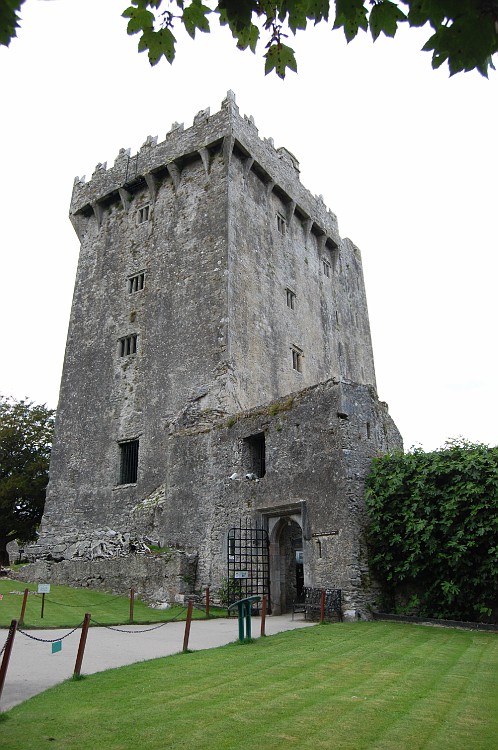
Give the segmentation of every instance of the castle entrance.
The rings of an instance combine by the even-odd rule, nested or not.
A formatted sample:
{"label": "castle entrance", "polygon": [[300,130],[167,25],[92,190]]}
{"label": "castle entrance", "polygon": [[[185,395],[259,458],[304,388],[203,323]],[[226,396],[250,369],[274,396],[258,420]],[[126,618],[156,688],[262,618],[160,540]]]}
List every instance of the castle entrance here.
{"label": "castle entrance", "polygon": [[293,603],[302,596],[304,584],[303,549],[302,529],[298,521],[299,516],[294,515],[272,519],[273,523],[270,535],[270,572],[272,613],[281,614],[292,610]]}

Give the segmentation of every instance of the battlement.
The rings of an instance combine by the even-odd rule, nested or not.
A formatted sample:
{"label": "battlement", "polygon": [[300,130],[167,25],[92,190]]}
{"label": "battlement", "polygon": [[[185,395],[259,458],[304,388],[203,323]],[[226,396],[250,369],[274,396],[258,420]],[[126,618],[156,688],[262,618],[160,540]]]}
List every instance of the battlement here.
{"label": "battlement", "polygon": [[164,140],[158,144],[157,137],[148,136],[138,153],[132,156],[129,149],[121,148],[111,168],[105,163],[98,163],[90,181],[75,177],[70,210],[71,217],[94,214],[99,222],[103,208],[111,202],[120,200],[126,210],[133,193],[147,184],[152,202],[155,200],[158,184],[164,180],[171,179],[176,189],[181,183],[182,167],[194,159],[201,159],[208,177],[212,159],[220,151],[228,167],[234,154],[243,160],[245,169],[254,171],[265,184],[268,192],[275,191],[288,207],[288,213],[297,215],[317,236],[321,236],[330,247],[337,247],[340,242],[337,218],[325,205],[322,196],[314,196],[299,182],[299,163],[296,157],[284,147],[276,148],[272,138],[260,138],[253,117],[240,116],[233,92],[229,91],[218,112],[212,115],[209,108],[199,111],[194,118],[192,126],[186,129],[183,123],[173,123]]}

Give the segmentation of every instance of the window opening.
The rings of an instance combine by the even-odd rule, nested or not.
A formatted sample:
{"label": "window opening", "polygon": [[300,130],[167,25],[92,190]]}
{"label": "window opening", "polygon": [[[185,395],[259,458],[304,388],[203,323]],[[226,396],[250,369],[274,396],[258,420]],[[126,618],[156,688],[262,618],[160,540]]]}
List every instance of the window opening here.
{"label": "window opening", "polygon": [[294,310],[295,306],[296,295],[291,289],[287,288],[286,291],[286,303],[289,308],[293,310]]}
{"label": "window opening", "polygon": [[150,205],[148,204],[141,207],[137,210],[137,224],[141,224],[147,222],[149,219],[150,209]]}
{"label": "window opening", "polygon": [[119,356],[122,357],[136,354],[137,350],[137,342],[138,334],[133,334],[119,339]]}
{"label": "window opening", "polygon": [[143,290],[144,288],[145,272],[140,273],[135,275],[128,278],[128,293],[134,293]]}
{"label": "window opening", "polygon": [[292,368],[298,372],[302,372],[303,351],[296,347],[291,347],[292,359]]}
{"label": "window opening", "polygon": [[366,430],[367,438],[370,439],[371,435],[371,429],[370,422],[367,421],[366,424]]}
{"label": "window opening", "polygon": [[245,454],[246,453],[244,462],[248,469],[248,476],[254,474],[256,478],[261,478],[265,476],[266,470],[265,434],[262,432],[244,439]]}
{"label": "window opening", "polygon": [[119,444],[120,452],[120,463],[119,480],[118,484],[134,484],[137,482],[138,464],[139,440],[133,440]]}
{"label": "window opening", "polygon": [[286,233],[286,221],[284,217],[281,214],[277,213],[276,216],[277,225],[277,229],[280,234],[285,235]]}
{"label": "window opening", "polygon": [[327,278],[330,278],[331,270],[331,266],[330,262],[326,259],[322,259],[322,263],[323,273]]}

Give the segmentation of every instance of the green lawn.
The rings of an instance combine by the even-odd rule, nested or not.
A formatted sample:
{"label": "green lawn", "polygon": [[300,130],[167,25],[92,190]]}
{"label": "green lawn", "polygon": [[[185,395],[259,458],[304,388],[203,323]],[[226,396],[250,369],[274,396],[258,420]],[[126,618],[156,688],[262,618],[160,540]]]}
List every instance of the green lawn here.
{"label": "green lawn", "polygon": [[70,750],[192,749],[199,750],[322,750],[495,750],[498,746],[498,638],[496,634],[391,623],[374,622],[327,625],[284,633],[244,645],[234,644],[214,650],[172,656],[90,676],[79,682],[69,681],[7,712],[0,728],[2,750],[37,750],[48,747]]}
{"label": "green lawn", "polygon": [[[35,593],[28,595],[24,621],[24,627],[30,628],[73,627],[81,623],[87,611],[91,614],[93,624],[101,623],[107,625],[124,624],[129,622],[129,597],[114,595],[86,588],[74,588],[52,585],[50,593],[45,595],[44,617],[41,619],[42,596]],[[0,627],[7,628],[12,620],[20,617],[24,589],[37,592],[37,584],[28,584],[20,581],[0,579],[0,594],[4,595],[0,602]],[[133,621],[137,623],[151,623],[177,619],[186,619],[186,610],[184,606],[176,606],[166,610],[151,608],[135,597]],[[226,616],[226,610],[210,609],[210,616]],[[193,613],[194,618],[204,618],[204,609],[195,607]]]}

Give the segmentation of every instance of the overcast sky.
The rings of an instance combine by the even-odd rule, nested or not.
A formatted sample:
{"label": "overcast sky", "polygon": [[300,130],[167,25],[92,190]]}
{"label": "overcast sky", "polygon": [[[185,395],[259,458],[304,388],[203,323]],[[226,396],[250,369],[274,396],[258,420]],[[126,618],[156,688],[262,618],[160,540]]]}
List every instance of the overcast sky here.
{"label": "overcast sky", "polygon": [[393,40],[382,39],[373,44],[366,34],[346,46],[342,33],[323,26],[301,34],[297,41],[298,74],[289,73],[285,81],[264,74],[263,48],[255,56],[237,51],[227,29],[191,40],[183,34],[173,66],[164,61],[151,69],[145,55],[136,53],[137,37],[128,37],[121,13],[127,0],[26,0],[21,29],[9,48],[0,48],[3,111],[0,120],[2,146],[0,198],[2,209],[2,333],[0,393],[56,406],[79,246],[67,216],[74,176],[91,175],[98,161],[112,164],[121,146],[136,152],[149,134],[162,141],[174,120],[190,125],[196,112],[207,107],[216,112],[228,89],[235,91],[241,114],[253,115],[261,137],[273,137],[276,147],[285,146],[300,160],[302,182],[338,215],[340,235],[350,237],[362,251],[379,392],[403,435],[406,448],[418,444],[429,451],[458,436],[496,446],[498,441],[496,310],[498,258],[496,177],[498,173],[498,72],[486,80],[476,72],[449,78],[446,67],[433,72],[428,53],[419,52],[430,30],[408,30]]}

